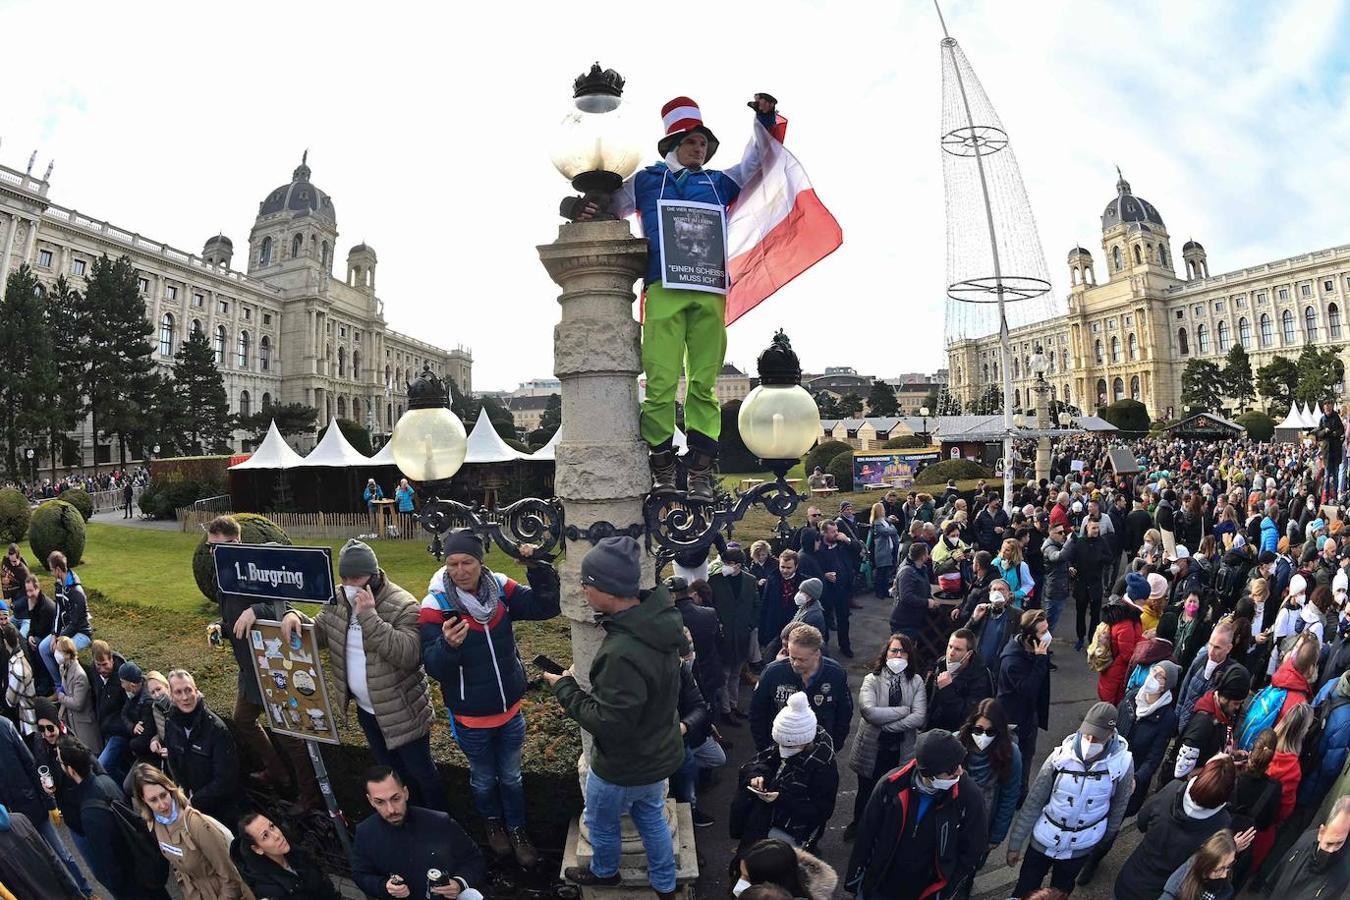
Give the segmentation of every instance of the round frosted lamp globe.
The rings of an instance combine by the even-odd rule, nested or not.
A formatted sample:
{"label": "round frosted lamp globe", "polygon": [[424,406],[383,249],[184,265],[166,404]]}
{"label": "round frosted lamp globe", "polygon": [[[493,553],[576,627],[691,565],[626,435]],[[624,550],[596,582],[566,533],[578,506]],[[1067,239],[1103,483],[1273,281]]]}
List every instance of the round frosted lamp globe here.
{"label": "round frosted lamp globe", "polygon": [[[558,171],[570,181],[588,173],[611,172],[619,184],[635,171],[641,161],[641,151],[617,98],[609,97],[604,104],[591,107],[601,111],[590,112],[578,107],[584,105],[580,101],[564,115],[559,131],[552,142],[551,159]],[[615,107],[605,108],[612,101]]]}
{"label": "round frosted lamp globe", "polygon": [[390,442],[395,463],[405,476],[415,482],[441,481],[453,477],[463,465],[467,449],[467,438],[465,430],[458,417],[447,408],[439,407],[409,410],[399,420],[393,432]]}
{"label": "round frosted lamp globe", "polygon": [[762,460],[796,460],[807,452],[817,442],[821,427],[818,408],[809,393],[799,385],[760,385],[750,392],[739,411],[738,426],[742,439],[748,450]]}

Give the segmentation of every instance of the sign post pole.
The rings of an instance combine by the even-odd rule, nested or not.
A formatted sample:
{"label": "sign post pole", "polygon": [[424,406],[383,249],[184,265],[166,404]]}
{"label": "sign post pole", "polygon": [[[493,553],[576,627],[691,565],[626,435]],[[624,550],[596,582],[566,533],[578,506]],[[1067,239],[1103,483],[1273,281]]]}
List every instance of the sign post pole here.
{"label": "sign post pole", "polygon": [[305,743],[326,807],[344,853],[350,859],[352,849],[350,835],[348,834],[346,822],[339,807],[323,760],[316,741],[306,739]]}

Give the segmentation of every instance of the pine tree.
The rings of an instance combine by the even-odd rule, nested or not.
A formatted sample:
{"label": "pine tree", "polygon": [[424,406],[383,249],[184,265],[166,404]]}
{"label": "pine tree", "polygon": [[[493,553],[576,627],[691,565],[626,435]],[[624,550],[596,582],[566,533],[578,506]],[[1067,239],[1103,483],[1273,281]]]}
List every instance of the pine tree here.
{"label": "pine tree", "polygon": [[184,452],[194,455],[216,452],[228,452],[234,425],[222,376],[215,363],[214,354],[204,333],[194,330],[180,345],[173,367],[173,389],[182,404],[178,411],[176,434]]}
{"label": "pine tree", "polygon": [[1195,412],[1214,412],[1219,409],[1221,402],[1221,372],[1217,365],[1207,360],[1191,359],[1184,368],[1182,375],[1182,387],[1181,400],[1183,407]]}
{"label": "pine tree", "polygon": [[1222,384],[1223,392],[1234,399],[1239,409],[1245,408],[1255,396],[1254,379],[1249,357],[1241,343],[1237,343],[1228,352],[1222,374]]}
{"label": "pine tree", "polygon": [[[114,261],[103,255],[93,264],[91,277],[80,308],[85,345],[83,380],[84,398],[91,420],[96,445],[103,435],[118,437],[120,463],[125,466],[127,440],[143,433],[146,402],[151,385],[149,374],[154,370],[150,337],[154,329],[147,320],[144,300],[140,295],[138,274],[128,257],[123,256]],[[97,449],[94,468],[97,474]]]}
{"label": "pine tree", "polygon": [[899,405],[894,388],[882,380],[875,380],[871,386],[866,401],[869,416],[886,417],[898,415]]}
{"label": "pine tree", "polygon": [[1256,386],[1267,403],[1267,412],[1278,417],[1287,413],[1293,402],[1295,392],[1299,384],[1299,373],[1294,363],[1281,355],[1275,355],[1268,363],[1257,370]]}
{"label": "pine tree", "polygon": [[1319,405],[1336,394],[1336,386],[1344,380],[1344,364],[1335,350],[1330,348],[1324,350],[1306,344],[1295,363],[1298,376],[1295,398],[1307,404]]}
{"label": "pine tree", "polygon": [[54,378],[51,395],[43,405],[52,466],[51,477],[55,482],[58,465],[70,460],[78,460],[78,449],[67,435],[78,425],[84,413],[83,393],[86,345],[85,322],[82,316],[83,298],[62,275],[46,294],[44,308],[46,330],[52,345]]}
{"label": "pine tree", "polygon": [[47,432],[49,408],[56,391],[56,376],[51,337],[45,314],[45,293],[30,268],[25,264],[9,275],[0,307],[0,362],[0,429],[8,472],[19,473],[18,447],[22,443],[38,443]]}
{"label": "pine tree", "polygon": [[246,417],[240,417],[236,423],[237,428],[247,433],[249,439],[256,445],[265,437],[271,423],[275,422],[279,433],[284,437],[297,434],[314,432],[319,411],[315,408],[301,403],[288,404],[273,404]]}

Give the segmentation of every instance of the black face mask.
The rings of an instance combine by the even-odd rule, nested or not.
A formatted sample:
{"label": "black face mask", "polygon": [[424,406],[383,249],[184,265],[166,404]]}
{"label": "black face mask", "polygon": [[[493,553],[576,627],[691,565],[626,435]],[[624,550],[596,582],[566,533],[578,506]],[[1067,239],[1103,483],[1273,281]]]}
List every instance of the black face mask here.
{"label": "black face mask", "polygon": [[1333,852],[1325,851],[1318,846],[1314,848],[1312,857],[1309,864],[1313,872],[1321,872],[1325,871],[1337,860],[1344,849]]}

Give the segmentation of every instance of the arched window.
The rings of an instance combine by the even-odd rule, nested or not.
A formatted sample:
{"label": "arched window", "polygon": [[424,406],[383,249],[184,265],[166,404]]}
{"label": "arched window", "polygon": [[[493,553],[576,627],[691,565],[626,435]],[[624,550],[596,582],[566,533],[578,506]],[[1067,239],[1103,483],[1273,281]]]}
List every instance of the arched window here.
{"label": "arched window", "polygon": [[1136,264],[1142,264],[1143,260],[1142,253],[1140,245],[1136,244],[1133,248],[1134,259]]}
{"label": "arched window", "polygon": [[260,371],[266,372],[270,370],[270,339],[267,335],[260,338],[258,354]]}
{"label": "arched window", "polygon": [[1052,351],[1047,355],[1048,369],[1048,373],[1052,374],[1056,372],[1057,364],[1057,358],[1055,353]]}
{"label": "arched window", "polygon": [[1304,312],[1305,339],[1309,343],[1314,342],[1317,338],[1317,318],[1315,309],[1309,305]]}
{"label": "arched window", "polygon": [[1218,350],[1221,352],[1227,352],[1230,346],[1230,331],[1229,326],[1226,320],[1220,320],[1217,325],[1217,332]]}
{"label": "arched window", "polygon": [[1329,337],[1333,339],[1337,339],[1341,337],[1341,318],[1339,308],[1337,304],[1333,302],[1328,305],[1327,312]]}
{"label": "arched window", "polygon": [[271,406],[271,398],[270,393],[265,392],[262,396],[261,401],[261,409],[266,412]]}
{"label": "arched window", "polygon": [[346,401],[344,397],[338,396],[336,403],[337,415],[338,418],[346,418]]}
{"label": "arched window", "polygon": [[1113,335],[1110,339],[1110,356],[1112,364],[1120,362],[1120,344],[1118,336]]}
{"label": "arched window", "polygon": [[220,325],[216,328],[214,354],[217,366],[223,366],[225,357],[227,342],[227,333],[224,325]]}
{"label": "arched window", "polygon": [[1104,350],[1102,341],[1098,338],[1094,343],[1094,354],[1096,363],[1100,364],[1104,363]]}
{"label": "arched window", "polygon": [[247,331],[241,330],[238,337],[237,344],[237,364],[239,368],[245,369],[249,366],[250,346],[250,338]]}
{"label": "arched window", "polygon": [[1198,353],[1206,355],[1209,351],[1209,335],[1207,325],[1201,324],[1196,327],[1196,336],[1198,348]]}
{"label": "arched window", "polygon": [[160,322],[159,341],[159,352],[162,357],[172,357],[174,353],[174,317],[169,313],[165,313]]}
{"label": "arched window", "polygon": [[1260,342],[1262,347],[1267,347],[1273,345],[1273,322],[1268,314],[1262,314],[1260,321]]}
{"label": "arched window", "polygon": [[1020,362],[1017,357],[1013,357],[1012,364],[1013,376],[1014,380],[1020,378]]}
{"label": "arched window", "polygon": [[239,403],[239,416],[246,417],[251,414],[251,400],[249,392],[246,389],[240,392]]}
{"label": "arched window", "polygon": [[1063,386],[1062,394],[1062,398],[1065,403],[1069,403],[1071,395],[1070,390],[1070,385],[1066,382]]}
{"label": "arched window", "polygon": [[1250,323],[1245,317],[1240,317],[1238,327],[1238,335],[1239,343],[1246,349],[1250,347],[1252,342],[1252,337]]}
{"label": "arched window", "polygon": [[293,237],[291,253],[292,258],[300,257],[303,246],[303,237],[301,234],[297,234]]}
{"label": "arched window", "polygon": [[393,419],[393,405],[390,403],[386,403],[386,418],[392,429]]}
{"label": "arched window", "polygon": [[1056,385],[1050,384],[1050,398],[1052,402],[1056,401],[1059,398],[1057,397],[1058,391]]}
{"label": "arched window", "polygon": [[326,240],[321,243],[321,262],[325,269],[327,269],[329,262],[329,246]]}
{"label": "arched window", "polygon": [[1294,316],[1290,310],[1284,310],[1281,316],[1282,334],[1283,342],[1286,346],[1294,343],[1295,339]]}
{"label": "arched window", "polygon": [[1107,387],[1107,383],[1105,379],[1098,379],[1096,387],[1097,387],[1098,403],[1100,405],[1104,405],[1108,402]]}
{"label": "arched window", "polygon": [[260,266],[265,266],[270,264],[272,257],[272,238],[269,236],[264,238],[261,244],[259,252],[258,262]]}
{"label": "arched window", "polygon": [[1060,351],[1061,359],[1061,369],[1067,372],[1068,370],[1068,358],[1067,349],[1063,349]]}
{"label": "arched window", "polygon": [[190,328],[192,334],[202,334],[202,325],[199,319],[193,319]]}
{"label": "arched window", "polygon": [[1021,398],[1020,389],[1015,389],[1014,394],[1014,409],[1016,410],[1021,408]]}
{"label": "arched window", "polygon": [[1158,251],[1159,263],[1164,266],[1168,266],[1167,253],[1165,245],[1161,244],[1158,247]]}
{"label": "arched window", "polygon": [[352,377],[358,381],[361,379],[360,356],[360,352],[356,350],[353,350],[352,355]]}
{"label": "arched window", "polygon": [[1112,385],[1113,393],[1113,401],[1119,401],[1125,398],[1124,380],[1117,376],[1113,381]]}
{"label": "arched window", "polygon": [[386,386],[391,388],[394,386],[392,370],[390,366],[386,365],[385,372],[385,377],[384,381]]}
{"label": "arched window", "polygon": [[353,396],[351,405],[352,417],[353,420],[359,422],[363,422],[363,409],[361,400]]}
{"label": "arched window", "polygon": [[1112,251],[1112,257],[1115,271],[1119,271],[1123,266],[1123,259],[1121,250],[1119,246],[1115,246]]}
{"label": "arched window", "polygon": [[1189,354],[1189,344],[1187,331],[1184,327],[1177,330],[1177,336],[1179,351],[1180,355],[1185,355]]}
{"label": "arched window", "polygon": [[1132,332],[1128,335],[1127,340],[1128,356],[1129,360],[1134,361],[1138,360],[1138,340],[1136,334]]}
{"label": "arched window", "polygon": [[989,366],[986,362],[982,367],[983,371],[983,380],[988,383],[989,379]]}
{"label": "arched window", "polygon": [[338,373],[338,377],[346,378],[346,353],[344,347],[339,347],[337,351]]}
{"label": "arched window", "polygon": [[1130,383],[1130,399],[1137,401],[1141,401],[1141,385],[1139,375],[1131,376]]}

